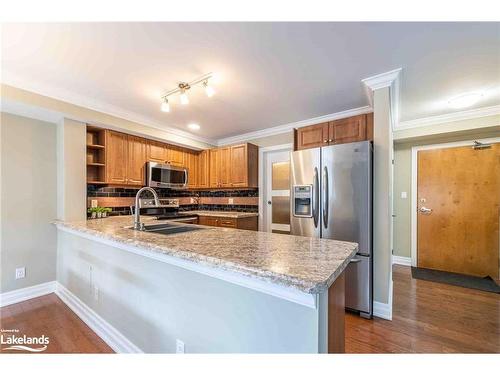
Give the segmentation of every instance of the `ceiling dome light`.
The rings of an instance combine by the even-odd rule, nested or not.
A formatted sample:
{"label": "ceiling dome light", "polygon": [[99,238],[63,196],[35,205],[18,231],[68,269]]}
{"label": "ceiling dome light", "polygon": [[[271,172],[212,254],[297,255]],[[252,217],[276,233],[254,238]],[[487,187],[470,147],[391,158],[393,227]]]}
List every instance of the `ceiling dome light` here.
{"label": "ceiling dome light", "polygon": [[170,106],[167,98],[165,98],[161,105],[161,111],[166,112],[170,112]]}
{"label": "ceiling dome light", "polygon": [[190,123],[189,125],[188,123],[188,128],[192,130],[198,130],[200,129],[200,125],[199,125],[195,123]]}
{"label": "ceiling dome light", "polygon": [[181,89],[180,99],[180,103],[183,105],[185,105],[189,104],[189,99],[185,91],[185,89]]}
{"label": "ceiling dome light", "polygon": [[453,98],[448,101],[448,105],[452,108],[457,109],[466,108],[471,106],[475,104],[482,98],[483,94],[479,93],[466,93]]}
{"label": "ceiling dome light", "polygon": [[207,97],[211,97],[216,93],[214,89],[208,84],[208,80],[203,82],[203,86],[204,86]]}

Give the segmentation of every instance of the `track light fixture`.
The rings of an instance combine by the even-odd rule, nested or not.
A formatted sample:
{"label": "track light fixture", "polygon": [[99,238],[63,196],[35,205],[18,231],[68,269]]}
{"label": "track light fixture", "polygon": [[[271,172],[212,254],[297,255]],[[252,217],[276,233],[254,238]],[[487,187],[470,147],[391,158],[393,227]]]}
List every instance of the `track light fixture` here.
{"label": "track light fixture", "polygon": [[161,96],[162,102],[161,106],[161,110],[165,112],[169,112],[170,108],[168,98],[173,95],[179,93],[179,99],[181,105],[185,105],[189,104],[189,99],[187,93],[192,87],[197,85],[202,84],[206,94],[210,98],[216,93],[212,86],[209,85],[209,80],[213,77],[213,73],[208,73],[190,82],[183,82],[179,83],[177,88],[169,91]]}
{"label": "track light fixture", "polygon": [[170,112],[170,106],[167,98],[165,97],[161,105],[161,111],[166,112]]}

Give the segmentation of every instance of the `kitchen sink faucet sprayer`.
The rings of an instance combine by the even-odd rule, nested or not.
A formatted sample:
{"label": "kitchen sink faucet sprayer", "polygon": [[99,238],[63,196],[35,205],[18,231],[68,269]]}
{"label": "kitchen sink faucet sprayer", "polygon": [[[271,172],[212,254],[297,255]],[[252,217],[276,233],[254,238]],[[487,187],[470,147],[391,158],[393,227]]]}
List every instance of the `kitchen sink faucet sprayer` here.
{"label": "kitchen sink faucet sprayer", "polygon": [[144,225],[140,220],[140,213],[139,200],[142,193],[142,192],[146,191],[150,191],[153,194],[155,205],[157,208],[160,204],[158,196],[156,192],[153,188],[149,187],[142,187],[137,193],[135,199],[134,221],[134,229],[137,230],[144,230]]}

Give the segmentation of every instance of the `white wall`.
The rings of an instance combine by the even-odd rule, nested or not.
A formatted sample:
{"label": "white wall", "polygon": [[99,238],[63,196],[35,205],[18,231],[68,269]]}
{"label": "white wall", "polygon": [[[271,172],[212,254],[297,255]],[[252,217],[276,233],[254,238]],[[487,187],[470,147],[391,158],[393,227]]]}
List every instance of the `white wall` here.
{"label": "white wall", "polygon": [[[56,124],[49,123],[17,116],[1,112],[1,268],[1,279],[0,292],[5,292],[46,282],[56,280],[56,230],[51,222],[56,219],[56,175],[57,171],[56,154]],[[15,269],[19,267],[26,267],[26,277],[15,281]]]}
{"label": "white wall", "polygon": [[[307,307],[211,277],[80,237],[60,230],[58,236],[58,281],[144,352],[151,353],[175,353],[176,338],[184,341],[186,353],[317,353],[320,349],[320,331],[326,332],[325,322],[319,318],[321,310],[326,315],[326,309],[320,310]],[[98,299],[94,298],[94,287],[99,288]]]}

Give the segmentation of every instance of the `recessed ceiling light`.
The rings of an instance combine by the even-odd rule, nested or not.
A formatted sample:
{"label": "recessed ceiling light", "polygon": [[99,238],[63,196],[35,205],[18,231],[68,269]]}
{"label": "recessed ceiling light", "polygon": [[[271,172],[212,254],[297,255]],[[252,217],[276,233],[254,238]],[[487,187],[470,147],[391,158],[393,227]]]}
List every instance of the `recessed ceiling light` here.
{"label": "recessed ceiling light", "polygon": [[458,109],[465,108],[469,107],[475,104],[480,100],[483,95],[484,94],[480,93],[474,92],[476,93],[468,93],[457,96],[453,98],[448,101],[448,105],[452,108]]}
{"label": "recessed ceiling light", "polygon": [[199,125],[195,123],[190,123],[192,124],[188,124],[188,128],[192,130],[198,130],[200,129],[200,125]]}

